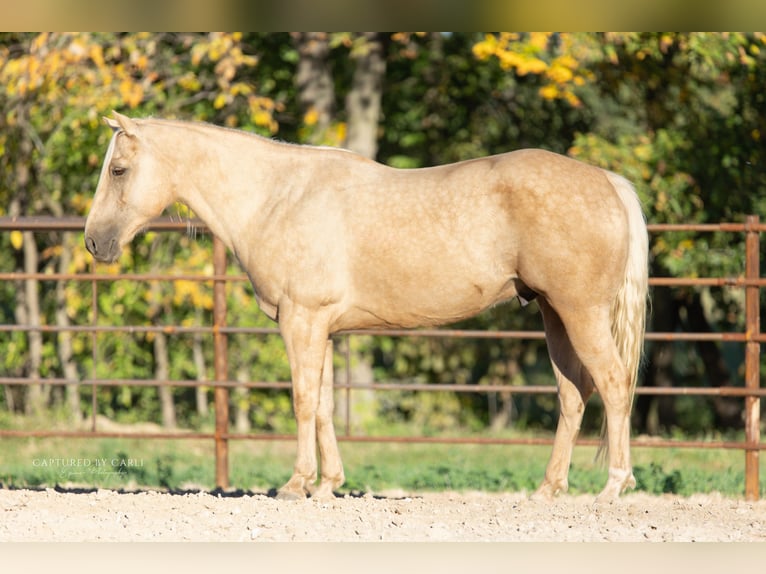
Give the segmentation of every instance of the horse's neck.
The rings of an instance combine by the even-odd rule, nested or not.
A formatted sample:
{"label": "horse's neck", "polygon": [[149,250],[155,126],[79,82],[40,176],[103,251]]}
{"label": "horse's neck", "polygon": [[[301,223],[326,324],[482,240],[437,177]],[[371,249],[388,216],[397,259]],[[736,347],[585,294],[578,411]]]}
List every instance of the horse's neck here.
{"label": "horse's neck", "polygon": [[263,209],[264,204],[275,199],[274,194],[279,192],[279,188],[272,186],[274,163],[270,158],[275,152],[269,141],[261,138],[244,136],[233,131],[193,128],[184,133],[173,152],[184,159],[172,168],[182,172],[177,189],[177,200],[187,205],[224,243],[229,249],[236,251],[237,238],[242,237],[243,231],[257,225],[257,216]]}

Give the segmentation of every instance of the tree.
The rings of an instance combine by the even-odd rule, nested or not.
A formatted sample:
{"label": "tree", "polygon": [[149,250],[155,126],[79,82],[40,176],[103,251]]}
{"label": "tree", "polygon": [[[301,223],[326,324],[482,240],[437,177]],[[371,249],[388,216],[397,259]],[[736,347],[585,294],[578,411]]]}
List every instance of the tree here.
{"label": "tree", "polygon": [[343,146],[368,158],[375,159],[377,155],[378,129],[381,113],[381,103],[386,65],[386,37],[380,33],[370,32],[359,35],[352,49],[351,56],[355,63],[351,87],[346,96],[346,111],[348,119],[348,129]]}
{"label": "tree", "polygon": [[329,62],[330,48],[329,37],[327,33],[295,33],[293,36],[299,56],[296,75],[297,98],[304,111],[304,122],[313,128],[311,134],[307,139],[308,143],[320,144],[329,139],[329,131],[334,121],[335,111],[335,87]]}

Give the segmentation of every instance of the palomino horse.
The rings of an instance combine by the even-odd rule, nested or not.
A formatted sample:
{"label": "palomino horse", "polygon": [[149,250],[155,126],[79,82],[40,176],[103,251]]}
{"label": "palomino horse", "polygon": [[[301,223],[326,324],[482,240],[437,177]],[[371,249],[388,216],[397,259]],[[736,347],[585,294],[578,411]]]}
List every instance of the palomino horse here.
{"label": "palomino horse", "polygon": [[[544,150],[524,150],[432,168],[405,170],[391,168],[343,150],[281,143],[243,132],[197,123],[129,118],[117,113],[105,122],[114,130],[85,229],[85,245],[98,261],[114,262],[133,236],[174,201],[188,205],[237,257],[251,279],[259,307],[280,326],[291,368],[294,411],[297,422],[297,456],[292,477],[279,491],[280,498],[312,496],[326,500],[345,480],[334,428],[331,333],[351,329],[428,326],[458,321],[518,295],[522,303],[538,297],[559,393],[560,415],[550,460],[536,495],[546,499],[567,488],[571,455],[588,397],[597,389],[603,400],[606,418],[604,438],[609,455],[607,484],[599,497],[610,500],[635,483],[630,462],[629,418],[643,340],[647,290],[647,232],[640,205],[630,182],[614,174]],[[317,442],[321,458],[321,480],[317,486]]]}

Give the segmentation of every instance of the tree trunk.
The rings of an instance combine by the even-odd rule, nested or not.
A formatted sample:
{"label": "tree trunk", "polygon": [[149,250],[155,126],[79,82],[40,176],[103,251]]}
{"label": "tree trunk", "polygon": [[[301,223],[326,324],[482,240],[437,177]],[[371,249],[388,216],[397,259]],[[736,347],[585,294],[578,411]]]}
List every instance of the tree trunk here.
{"label": "tree trunk", "polygon": [[[158,382],[163,383],[168,381],[170,377],[170,366],[166,333],[158,332],[154,334],[153,346],[155,369],[155,378]],[[175,407],[172,388],[166,384],[159,384],[158,389],[158,395],[160,402],[162,422],[163,428],[175,429],[177,425]],[[161,285],[157,282],[153,282],[150,289],[153,305],[149,312],[153,325],[160,325],[160,318],[162,314],[161,293]],[[153,272],[158,271],[154,267]]]}
{"label": "tree trunk", "polygon": [[[196,372],[196,379],[200,384],[195,387],[195,394],[196,412],[202,419],[206,418],[209,412],[207,389],[205,385],[208,381],[206,364],[202,345],[203,339],[202,335],[198,333],[194,335],[192,345],[193,359]],[[202,312],[198,309],[196,314],[197,316],[197,323],[201,325]]]}
{"label": "tree trunk", "polygon": [[[63,374],[66,379],[74,381],[79,380],[78,369],[73,359],[72,332],[63,330],[58,335],[58,354]],[[74,383],[66,385],[66,402],[69,412],[69,418],[76,428],[82,420],[79,385]],[[66,290],[64,282],[58,281],[55,294],[56,302],[56,325],[65,329],[71,325],[67,312],[66,301]],[[71,259],[71,246],[73,234],[65,231],[62,238],[63,248],[59,264],[59,271],[67,274]]]}
{"label": "tree trunk", "polygon": [[351,89],[346,97],[346,106],[348,125],[345,147],[368,158],[375,159],[377,152],[378,125],[380,117],[383,80],[386,72],[385,45],[384,35],[380,33],[368,32],[362,34],[365,43],[359,48],[359,54],[354,56],[355,65]]}
{"label": "tree trunk", "polygon": [[[16,291],[16,303],[15,316],[17,324],[30,326],[31,330],[27,333],[28,347],[28,359],[26,377],[31,380],[39,380],[42,361],[43,347],[42,333],[34,328],[40,326],[39,280],[35,279],[27,279]],[[21,267],[25,273],[34,273],[38,272],[39,257],[33,232],[22,232]],[[26,396],[24,404],[25,413],[29,415],[38,415],[42,413],[45,407],[45,392],[43,384],[33,384],[26,387]],[[20,199],[15,198],[8,209],[11,216],[20,215],[22,211]],[[26,175],[23,179],[29,179]]]}
{"label": "tree trunk", "polygon": [[[155,377],[160,383],[169,381],[169,360],[167,344],[167,337],[164,333],[160,332],[155,334],[154,341]],[[158,391],[161,407],[162,424],[164,428],[172,429],[177,427],[174,399],[171,387],[165,384],[158,385]]]}
{"label": "tree trunk", "polygon": [[[235,398],[234,402],[235,418],[235,427],[238,433],[245,433],[249,432],[251,428],[250,419],[250,413],[249,390],[244,387],[236,387],[234,392]],[[237,381],[241,383],[247,382],[250,379],[247,367],[241,364],[237,371]]]}
{"label": "tree trunk", "polygon": [[303,109],[306,118],[312,118],[307,123],[314,126],[309,137],[309,143],[316,144],[324,143],[327,132],[331,125],[334,115],[335,90],[328,57],[330,51],[327,33],[319,32],[299,32],[292,35],[300,57],[297,68],[296,79],[298,94],[298,99]]}
{"label": "tree trunk", "polygon": [[513,423],[515,407],[513,399],[512,384],[514,380],[521,375],[522,369],[520,362],[520,348],[515,348],[505,362],[505,367],[501,376],[493,377],[492,384],[505,384],[509,386],[509,390],[504,392],[492,393],[488,396],[489,415],[490,427],[494,433],[510,427]]}

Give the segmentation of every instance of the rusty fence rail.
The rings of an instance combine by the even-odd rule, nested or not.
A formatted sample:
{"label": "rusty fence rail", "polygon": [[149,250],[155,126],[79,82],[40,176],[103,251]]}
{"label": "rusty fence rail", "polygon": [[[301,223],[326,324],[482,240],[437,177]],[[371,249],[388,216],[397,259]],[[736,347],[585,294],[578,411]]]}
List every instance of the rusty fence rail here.
{"label": "rusty fence rail", "polygon": [[[77,274],[0,272],[0,281],[78,281],[92,284],[93,324],[68,326],[1,324],[0,334],[21,331],[90,333],[93,339],[93,372],[91,378],[76,380],[61,378],[33,379],[0,375],[0,385],[29,385],[38,384],[90,386],[94,387],[91,428],[86,431],[0,429],[0,437],[123,437],[153,439],[206,439],[215,442],[216,484],[223,489],[229,486],[228,444],[232,440],[286,440],[293,436],[268,433],[234,433],[229,430],[229,388],[290,389],[290,382],[234,381],[228,377],[227,341],[232,334],[278,334],[278,328],[256,328],[228,325],[225,291],[227,282],[248,281],[245,275],[228,275],[226,250],[222,243],[213,238],[213,274],[125,273],[117,276],[98,272],[94,263],[90,272]],[[638,387],[637,395],[740,397],[744,399],[745,441],[713,441],[649,439],[634,439],[631,445],[639,447],[713,448],[742,450],[745,455],[745,498],[752,501],[759,499],[759,454],[766,446],[760,439],[760,399],[766,396],[766,387],[761,386],[760,345],[766,338],[760,327],[760,289],[766,287],[766,279],[760,276],[760,236],[766,229],[757,216],[748,216],[744,223],[697,224],[649,224],[650,233],[683,232],[724,232],[745,234],[745,270],[737,277],[692,278],[650,277],[650,286],[689,287],[709,286],[739,288],[745,291],[745,328],[743,332],[648,332],[645,340],[737,342],[745,346],[744,387]],[[98,334],[105,332],[141,333],[162,332],[169,335],[202,333],[212,335],[214,350],[214,380],[203,383],[196,380],[122,380],[98,378],[95,372]],[[122,385],[193,387],[201,385],[214,388],[215,432],[157,432],[149,433],[99,431],[96,419],[96,392],[97,388]],[[208,326],[97,326],[98,283],[117,279],[141,281],[186,281],[213,282],[213,324]],[[555,394],[556,388],[550,385],[509,386],[500,385],[390,383],[354,383],[348,381],[335,386],[344,393],[347,407],[354,391],[408,390],[421,392],[444,391],[477,393],[512,392],[516,394]],[[454,329],[423,329],[415,330],[379,329],[374,331],[348,332],[338,337],[347,339],[358,334],[388,336],[430,337],[543,339],[543,331],[481,331]],[[359,436],[351,433],[346,407],[345,432],[339,433],[339,440],[363,442],[420,442],[518,444],[531,445],[552,444],[552,438],[410,437]],[[15,231],[39,233],[54,231],[82,232],[85,219],[77,217],[0,217],[0,234]],[[201,222],[180,222],[163,219],[152,223],[150,230],[165,232],[186,232],[190,227],[205,229]],[[598,444],[594,439],[580,439],[577,444]]]}

